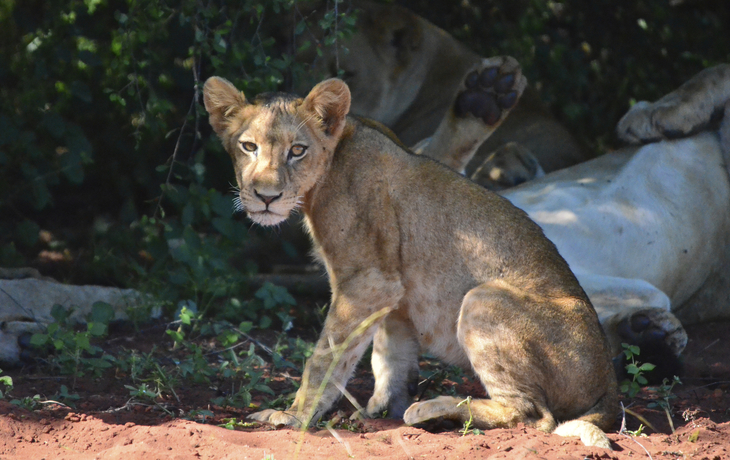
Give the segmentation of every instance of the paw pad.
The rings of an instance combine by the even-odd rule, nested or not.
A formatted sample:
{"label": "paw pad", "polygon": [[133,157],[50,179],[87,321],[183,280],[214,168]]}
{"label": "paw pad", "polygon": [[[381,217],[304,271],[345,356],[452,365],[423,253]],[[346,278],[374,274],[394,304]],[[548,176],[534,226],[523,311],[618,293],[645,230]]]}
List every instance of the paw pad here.
{"label": "paw pad", "polygon": [[488,67],[478,71],[469,72],[465,80],[465,90],[458,94],[455,106],[456,116],[464,116],[468,113],[483,120],[487,125],[493,125],[500,121],[504,110],[512,109],[520,96],[516,87],[518,79],[515,73],[503,73],[499,67]]}

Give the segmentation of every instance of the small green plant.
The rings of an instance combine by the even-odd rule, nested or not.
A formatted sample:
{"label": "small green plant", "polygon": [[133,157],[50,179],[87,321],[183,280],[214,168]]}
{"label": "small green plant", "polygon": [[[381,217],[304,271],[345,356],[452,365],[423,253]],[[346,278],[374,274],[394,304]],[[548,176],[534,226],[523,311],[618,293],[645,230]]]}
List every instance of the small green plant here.
{"label": "small green plant", "polygon": [[678,376],[674,376],[671,382],[668,378],[664,378],[662,384],[657,387],[657,393],[658,399],[652,402],[647,405],[648,408],[661,408],[665,413],[673,434],[675,429],[671,415],[672,411],[670,401],[677,397],[671,392],[676,384],[682,384]]}
{"label": "small green plant", "polygon": [[620,385],[620,391],[626,394],[630,397],[634,397],[641,390],[641,386],[645,386],[648,382],[642,373],[652,371],[655,367],[655,365],[648,363],[641,363],[635,358],[640,355],[640,347],[623,343],[622,346],[624,348],[623,352],[629,362],[625,367],[628,374],[632,377],[631,380],[624,380]]}
{"label": "small green plant", "polygon": [[129,395],[134,398],[152,403],[156,403],[157,398],[161,396],[159,390],[154,390],[146,383],[142,383],[137,386],[127,385],[124,386],[129,390]]}
{"label": "small green plant", "polygon": [[79,395],[75,393],[73,394],[69,393],[68,387],[65,385],[61,385],[58,393],[50,398],[51,399],[64,404],[71,407],[76,407],[74,402],[80,399]]}
{"label": "small green plant", "polygon": [[226,418],[222,419],[222,423],[217,426],[222,427],[227,429],[232,430],[238,428],[248,428],[256,426],[256,422],[244,422],[235,418]]}
{"label": "small green plant", "polygon": [[17,406],[29,411],[33,411],[40,408],[42,404],[40,395],[37,394],[32,397],[25,397],[18,399],[14,399],[9,402],[12,404]]}
{"label": "small green plant", "polygon": [[[13,382],[11,376],[0,376],[0,399],[4,399],[8,391],[12,390],[13,386]],[[0,369],[0,374],[2,373],[2,369]]]}
{"label": "small green plant", "polygon": [[446,395],[457,396],[457,387],[455,384],[463,383],[466,378],[464,374],[463,369],[458,366],[448,366],[444,364],[432,357],[424,356],[427,365],[420,368],[420,374],[421,380],[419,384],[419,394],[422,398],[426,395]]}
{"label": "small green plant", "polygon": [[159,389],[153,389],[146,383],[142,383],[136,386],[125,385],[125,388],[127,388],[132,399],[139,401],[145,404],[149,404],[153,405],[169,415],[174,417],[174,413],[158,401],[163,396]]}
{"label": "small green plant", "polygon": [[185,416],[186,419],[202,423],[205,423],[207,418],[211,418],[215,415],[212,411],[204,409],[196,409],[188,412]]}
{"label": "small green plant", "polygon": [[265,363],[262,358],[255,354],[255,344],[250,344],[248,351],[242,351],[238,356],[230,349],[228,353],[228,360],[224,360],[221,364],[219,370],[219,376],[231,384],[231,390],[227,395],[214,398],[210,402],[219,406],[228,406],[242,408],[250,407],[252,396],[251,392],[255,390],[274,396],[276,394],[269,388],[265,379],[262,379],[264,371],[255,371],[254,369],[262,367]]}
{"label": "small green plant", "polygon": [[101,348],[92,344],[92,340],[103,338],[107,334],[109,322],[114,318],[114,312],[111,306],[103,302],[95,302],[87,319],[86,330],[77,332],[71,323],[70,319],[73,309],[67,309],[60,305],[54,305],[51,314],[55,321],[49,325],[45,333],[35,333],[31,339],[31,344],[40,348],[51,348],[56,352],[49,361],[58,368],[62,374],[71,374],[74,378],[74,387],[76,378],[81,377],[89,373],[96,377],[100,377],[104,371],[112,366],[114,361],[113,357],[103,352]]}
{"label": "small green plant", "polygon": [[645,428],[643,424],[640,424],[637,430],[625,430],[624,432],[629,435],[631,436],[638,437],[647,437],[647,435],[643,432],[644,428]]}
{"label": "small green plant", "polygon": [[471,403],[472,399],[471,396],[468,396],[458,404],[457,407],[464,405],[466,405],[469,415],[469,419],[465,421],[463,427],[459,432],[464,436],[468,434],[472,434],[477,435],[483,434],[483,431],[476,428],[472,428],[473,422],[473,415],[471,409]]}

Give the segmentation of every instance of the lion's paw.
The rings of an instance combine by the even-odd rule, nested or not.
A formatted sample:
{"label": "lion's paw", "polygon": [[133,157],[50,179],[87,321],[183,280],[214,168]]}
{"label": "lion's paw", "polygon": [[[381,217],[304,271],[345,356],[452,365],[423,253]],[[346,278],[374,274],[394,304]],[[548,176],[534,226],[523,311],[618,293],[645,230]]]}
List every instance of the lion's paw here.
{"label": "lion's paw", "polygon": [[479,67],[468,74],[463,84],[463,88],[456,97],[455,110],[456,115],[462,117],[470,114],[483,120],[485,124],[492,126],[503,120],[511,109],[515,106],[526,86],[526,80],[517,61],[511,57],[495,57],[497,58],[484,59]]}
{"label": "lion's paw", "polygon": [[405,412],[403,418],[406,424],[411,425],[422,423],[440,417],[453,417],[459,410],[458,405],[462,400],[458,398],[447,396],[440,396],[430,400],[413,403]]}
{"label": "lion's paw", "polygon": [[387,412],[389,418],[401,418],[412,400],[413,399],[404,395],[400,395],[399,397],[393,396],[388,397],[384,395],[375,394],[369,399],[365,414],[369,418],[374,418],[382,416],[383,413]]}
{"label": "lion's paw", "polygon": [[270,409],[267,409],[251,414],[246,418],[264,423],[268,423],[277,426],[286,426],[297,427],[301,426],[301,422],[295,417],[287,412]]}
{"label": "lion's paw", "polygon": [[544,176],[545,173],[536,157],[526,148],[514,141],[503,145],[490,154],[471,176],[472,181],[492,191],[498,191],[513,187],[525,182]]}
{"label": "lion's paw", "polygon": [[645,309],[635,311],[625,317],[618,323],[617,332],[624,342],[638,344],[647,344],[660,343],[670,349],[675,355],[679,355],[686,346],[688,339],[686,332],[677,318],[670,312],[660,309]]}
{"label": "lion's paw", "polygon": [[[678,357],[685,347],[688,340],[686,332],[677,318],[670,312],[657,308],[651,309],[636,310],[628,314],[617,323],[616,332],[622,342],[639,346],[640,350],[639,361],[653,363],[657,368],[648,376],[652,383],[660,383],[664,377],[670,378],[675,375],[680,375],[682,366]],[[617,363],[617,371],[619,375],[623,372],[624,358],[620,356]]]}
{"label": "lion's paw", "polygon": [[730,99],[730,65],[725,64],[704,70],[672,92],[653,103],[642,101],[637,103],[622,117],[617,126],[617,134],[623,140],[630,143],[643,143],[683,137],[705,128],[716,117],[720,116],[725,103]]}

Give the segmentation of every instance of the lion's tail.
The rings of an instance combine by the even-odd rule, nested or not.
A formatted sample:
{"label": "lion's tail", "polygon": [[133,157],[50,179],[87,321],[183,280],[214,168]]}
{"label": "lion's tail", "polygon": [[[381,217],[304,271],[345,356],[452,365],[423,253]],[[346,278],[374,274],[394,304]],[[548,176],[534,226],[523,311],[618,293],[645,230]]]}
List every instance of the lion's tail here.
{"label": "lion's tail", "polygon": [[605,433],[599,427],[592,423],[581,419],[577,419],[562,423],[552,432],[561,436],[578,436],[586,446],[594,446],[609,449],[611,449],[610,441]]}
{"label": "lion's tail", "polygon": [[618,411],[618,404],[616,392],[610,392],[605,395],[590,409],[585,413],[576,419],[567,421],[558,425],[552,433],[562,436],[578,436],[585,445],[611,449],[610,441],[602,428],[609,429],[615,421],[615,417]]}

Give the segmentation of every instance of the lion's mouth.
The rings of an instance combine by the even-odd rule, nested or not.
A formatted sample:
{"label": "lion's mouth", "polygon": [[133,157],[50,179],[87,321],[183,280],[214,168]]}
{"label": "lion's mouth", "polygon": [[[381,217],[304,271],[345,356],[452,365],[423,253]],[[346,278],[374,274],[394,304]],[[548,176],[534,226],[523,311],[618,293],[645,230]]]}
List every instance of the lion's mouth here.
{"label": "lion's mouth", "polygon": [[262,211],[248,211],[249,218],[260,225],[269,226],[276,225],[286,220],[288,216],[277,213],[267,209]]}

